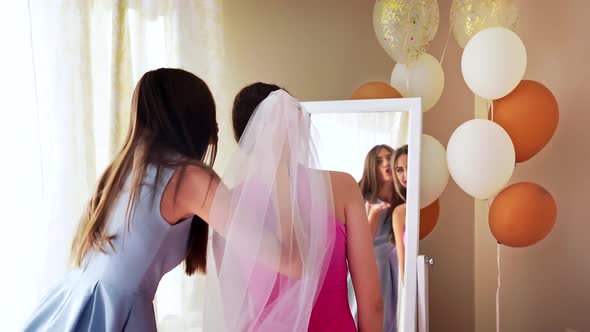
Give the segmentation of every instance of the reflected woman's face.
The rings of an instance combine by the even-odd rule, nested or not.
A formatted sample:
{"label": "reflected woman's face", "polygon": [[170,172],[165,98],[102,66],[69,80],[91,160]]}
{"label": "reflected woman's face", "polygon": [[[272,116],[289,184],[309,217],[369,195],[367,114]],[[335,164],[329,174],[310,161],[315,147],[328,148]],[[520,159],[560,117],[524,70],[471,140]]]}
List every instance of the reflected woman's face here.
{"label": "reflected woman's face", "polygon": [[393,154],[388,150],[383,148],[378,151],[377,156],[377,176],[380,183],[393,183],[393,176],[390,161]]}
{"label": "reflected woman's face", "polygon": [[407,187],[407,154],[401,154],[396,161],[394,169],[395,170],[395,174],[400,182],[404,187]]}

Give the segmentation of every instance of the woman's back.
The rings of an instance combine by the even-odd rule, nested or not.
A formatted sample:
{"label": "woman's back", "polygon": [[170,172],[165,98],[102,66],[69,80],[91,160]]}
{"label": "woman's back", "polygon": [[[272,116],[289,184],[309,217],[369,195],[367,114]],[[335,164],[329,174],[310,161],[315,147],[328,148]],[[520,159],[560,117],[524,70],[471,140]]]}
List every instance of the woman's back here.
{"label": "woman's back", "polygon": [[[380,301],[379,286],[370,282],[378,278],[371,273],[375,261],[370,239],[369,229],[364,209],[364,203],[355,180],[349,174],[338,172],[330,172],[334,204],[334,219],[326,221],[332,223],[336,229],[332,258],[323,284],[313,309],[309,327],[309,331],[357,331],[349,306],[347,292],[347,272],[350,264],[354,282],[358,289],[358,296],[363,299],[359,306],[364,319],[359,326],[360,330],[370,330],[374,332],[372,318],[377,315],[380,320]],[[371,309],[371,304],[375,305]]]}
{"label": "woman's back", "polygon": [[334,245],[332,257],[322,286],[313,308],[311,315],[309,327],[309,331],[357,331],[349,306],[347,294],[347,272],[348,270],[346,252],[346,226],[338,220],[327,220],[336,228]]}
{"label": "woman's back", "polygon": [[[129,221],[126,221],[127,202],[130,200],[128,186],[121,192],[114,205],[110,214],[106,234],[114,234],[112,250],[108,245],[106,253],[93,251],[83,269],[85,274],[94,276],[104,282],[108,282],[119,287],[124,287],[137,294],[153,299],[161,277],[179,264],[185,259],[191,225],[192,216],[173,225],[169,224],[163,217],[161,213],[161,203],[164,191],[176,170],[169,168],[160,168],[160,175],[156,183],[156,166],[149,165],[143,180],[139,199]],[[127,271],[123,275],[117,271]]]}
{"label": "woman's back", "polygon": [[[265,84],[255,84],[243,89],[235,98],[233,112],[234,132],[241,148],[231,159],[221,177],[234,187],[229,194],[231,205],[212,209],[228,216],[227,240],[216,251],[220,261],[218,274],[220,300],[213,299],[225,306],[222,320],[225,330],[283,331],[329,330],[354,331],[355,327],[348,308],[346,286],[346,260],[350,258],[350,250],[358,251],[354,258],[355,282],[364,283],[369,287],[360,287],[363,310],[363,329],[375,331],[370,325],[381,313],[378,279],[362,197],[353,178],[342,173],[320,171],[309,114],[300,102],[278,87]],[[246,234],[252,234],[257,240],[253,243]],[[233,291],[223,290],[231,285]],[[348,315],[348,320],[343,318],[342,314]]]}
{"label": "woman's back", "polygon": [[[302,217],[306,219],[312,218],[311,223],[328,223],[328,229],[334,233],[334,240],[329,262],[314,302],[309,318],[308,331],[340,331],[344,332],[357,331],[349,306],[347,289],[348,255],[349,250],[355,250],[353,257],[357,260],[362,257],[363,263],[355,261],[354,265],[357,269],[355,281],[359,284],[365,282],[359,286],[360,295],[364,300],[362,308],[366,309],[368,303],[380,303],[380,299],[377,276],[371,276],[372,249],[368,240],[363,238],[363,233],[368,238],[369,232],[366,221],[359,221],[354,218],[355,203],[360,207],[360,215],[365,214],[361,203],[355,202],[355,193],[360,196],[360,192],[353,178],[346,173],[318,171],[313,170],[309,175],[329,175],[333,194],[334,216],[322,220],[313,218],[311,214],[304,213]],[[292,278],[280,272],[277,276],[268,299],[257,299],[266,303],[264,312],[256,325],[268,327],[271,323],[274,330],[282,330],[290,328],[279,322],[273,322],[273,318],[268,318],[277,313],[276,308],[285,305],[285,300],[282,296],[288,292],[288,285],[296,283],[299,277]],[[308,186],[309,182],[300,177],[298,183],[300,196],[298,200],[303,212],[311,209],[308,191],[313,189]],[[364,310],[366,322],[364,330],[377,331],[382,327],[375,329],[369,326],[376,319],[381,320],[378,304],[372,314]],[[263,268],[257,271],[259,276],[265,273]],[[356,233],[351,235],[348,230],[350,226]],[[357,230],[357,225],[362,225]],[[365,245],[365,240],[369,245]]]}
{"label": "woman's back", "polygon": [[84,262],[82,267],[69,273],[64,280],[47,295],[25,328],[24,331],[61,331],[93,330],[110,331],[155,331],[156,327],[154,313],[152,304],[158,284],[163,275],[179,264],[186,256],[191,220],[185,220],[171,226],[162,217],[160,211],[160,202],[168,182],[174,173],[174,169],[162,169],[160,177],[156,183],[156,167],[148,166],[141,188],[139,199],[128,224],[126,218],[126,210],[129,199],[129,181],[114,203],[107,223],[106,234],[114,235],[111,246],[107,246],[104,253],[93,249]]}

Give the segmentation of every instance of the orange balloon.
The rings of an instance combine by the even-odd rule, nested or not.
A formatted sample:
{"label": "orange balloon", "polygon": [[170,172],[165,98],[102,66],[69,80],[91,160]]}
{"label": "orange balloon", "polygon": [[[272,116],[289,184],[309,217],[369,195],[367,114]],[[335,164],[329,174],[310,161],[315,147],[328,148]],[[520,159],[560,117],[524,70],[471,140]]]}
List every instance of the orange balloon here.
{"label": "orange balloon", "polygon": [[[559,114],[558,105],[556,99],[550,90],[542,84],[538,82],[530,80],[522,80],[516,88],[508,95],[493,102],[493,121],[497,123],[505,129],[511,138],[513,142],[516,154],[516,162],[523,162],[530,159],[540,151],[549,142],[556,130],[558,124]],[[491,120],[491,108],[487,117]]]}
{"label": "orange balloon", "polygon": [[524,247],[532,245],[544,239],[549,233],[555,224],[557,215],[557,206],[551,194],[544,188],[536,184],[524,182],[511,185],[503,190],[494,200],[490,208],[489,215],[489,224],[491,232],[499,243],[512,247]]}
{"label": "orange balloon", "polygon": [[351,99],[371,99],[394,98],[402,98],[401,94],[394,88],[391,85],[381,82],[374,81],[376,82],[369,82],[362,85],[357,89],[354,92],[351,97]]}
{"label": "orange balloon", "polygon": [[424,238],[430,234],[436,225],[439,217],[440,209],[440,204],[438,199],[434,201],[434,202],[420,210],[420,240]]}

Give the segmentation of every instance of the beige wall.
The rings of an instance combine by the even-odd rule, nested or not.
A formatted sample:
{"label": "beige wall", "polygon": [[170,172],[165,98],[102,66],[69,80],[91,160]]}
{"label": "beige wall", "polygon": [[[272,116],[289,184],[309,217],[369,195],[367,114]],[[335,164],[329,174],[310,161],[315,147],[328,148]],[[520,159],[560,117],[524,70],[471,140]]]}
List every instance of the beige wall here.
{"label": "beige wall", "polygon": [[284,86],[301,99],[347,98],[357,86],[368,80],[388,80],[394,63],[379,46],[374,36],[372,28],[372,7],[365,1],[347,1],[327,0],[323,1],[303,0],[296,1],[286,0],[224,0],[225,47],[228,78],[228,92],[234,93],[246,84],[258,81],[274,82]]}
{"label": "beige wall", "polygon": [[[451,180],[440,200],[441,206],[441,214],[437,225],[432,234],[420,243],[421,251],[434,256],[435,264],[430,273],[430,324],[432,332],[461,332],[474,331],[474,242],[473,201]],[[462,51],[451,35],[447,47],[443,63],[445,78],[445,87],[442,97],[434,108],[425,113],[424,124],[424,132],[436,138],[445,146],[454,130],[462,123],[473,117],[473,96],[462,79],[460,65]],[[439,1],[440,20],[438,33],[428,52],[440,59],[449,31],[449,20],[450,0]]]}
{"label": "beige wall", "polygon": [[[590,65],[586,58],[590,51],[590,23],[585,16],[590,12],[590,1],[574,1],[521,0],[521,18],[518,32],[527,47],[528,63],[526,78],[538,80],[554,91],[560,105],[561,115],[558,131],[547,148],[531,160],[517,167],[514,181],[533,181],[546,187],[556,198],[559,209],[557,225],[547,239],[538,245],[523,249],[502,249],[502,331],[563,331],[567,327],[590,332],[590,257],[587,237],[590,233],[590,212],[585,208],[590,200],[590,180],[580,175],[590,166],[590,134],[584,133],[590,121],[590,84]],[[241,87],[256,81],[273,82],[284,86],[302,100],[345,99],[359,84],[371,80],[388,81],[393,64],[374,38],[371,19],[373,1],[299,0],[224,0],[225,46],[225,85],[221,94],[230,97],[219,101],[222,137],[219,164],[223,166],[223,157],[233,146],[229,116],[230,100]],[[485,203],[475,203],[451,181],[441,199],[441,216],[437,228],[421,245],[421,250],[434,256],[437,264],[431,271],[431,331],[495,331],[496,246],[487,226]],[[463,81],[460,70],[461,50],[451,36],[444,60],[445,90],[438,104],[425,114],[424,131],[446,144],[455,127],[474,117],[474,98]],[[429,52],[439,59],[448,33],[450,0],[439,0],[441,18],[438,34]]]}
{"label": "beige wall", "polygon": [[[224,94],[232,100],[224,100],[220,107],[226,114],[220,114],[221,118],[229,119],[228,111],[235,95],[245,85],[259,81],[270,82],[284,87],[301,100],[313,100],[344,99],[349,97],[356,87],[368,80],[388,81],[394,63],[380,47],[374,36],[372,28],[372,6],[365,1],[309,0],[224,0],[225,65],[226,73]],[[221,148],[230,148],[232,144],[222,136]],[[231,127],[219,128],[229,133]],[[219,163],[224,162],[222,155]]]}
{"label": "beige wall", "polygon": [[[590,135],[588,131],[590,120],[589,106],[590,102],[590,65],[587,58],[590,53],[590,22],[587,17],[590,12],[590,2],[579,0],[556,1],[520,0],[521,12],[518,32],[527,48],[528,64],[525,78],[539,81],[552,90],[560,105],[560,121],[556,134],[546,148],[529,161],[517,165],[512,182],[531,181],[542,185],[552,193],[558,205],[558,216],[556,226],[545,240],[529,248],[519,249],[502,248],[501,324],[503,331],[564,331],[566,327],[590,332],[590,240],[590,213],[588,209],[590,180],[585,174],[590,166]],[[477,289],[482,295],[477,305],[489,309],[478,318],[479,331],[493,331],[496,278],[495,246],[488,231],[476,233],[475,243],[480,245],[480,251],[474,259],[482,261],[479,271],[482,278],[491,282],[480,282],[476,279]],[[486,219],[477,221],[486,223]]]}

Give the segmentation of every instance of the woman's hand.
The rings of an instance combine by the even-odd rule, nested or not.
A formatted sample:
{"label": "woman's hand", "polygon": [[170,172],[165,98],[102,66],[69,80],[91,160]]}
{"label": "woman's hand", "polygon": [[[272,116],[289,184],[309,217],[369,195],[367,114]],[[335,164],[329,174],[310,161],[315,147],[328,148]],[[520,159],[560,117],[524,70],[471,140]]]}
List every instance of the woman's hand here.
{"label": "woman's hand", "polygon": [[367,202],[365,205],[368,217],[368,221],[370,226],[372,237],[374,238],[376,234],[381,215],[384,211],[390,208],[390,204],[384,202],[380,203],[374,204]]}

